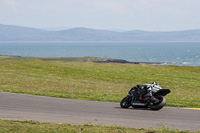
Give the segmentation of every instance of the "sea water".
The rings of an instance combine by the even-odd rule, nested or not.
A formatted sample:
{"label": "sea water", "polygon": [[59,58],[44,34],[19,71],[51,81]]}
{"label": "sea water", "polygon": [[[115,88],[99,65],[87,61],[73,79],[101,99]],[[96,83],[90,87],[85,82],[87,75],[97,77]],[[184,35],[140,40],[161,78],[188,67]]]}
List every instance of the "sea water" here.
{"label": "sea water", "polygon": [[0,55],[11,55],[20,56],[43,57],[83,57],[87,56],[96,57],[101,57],[118,59],[122,59],[133,62],[161,62],[165,64],[178,65],[196,66],[200,66],[200,42],[67,42],[49,43],[0,43]]}

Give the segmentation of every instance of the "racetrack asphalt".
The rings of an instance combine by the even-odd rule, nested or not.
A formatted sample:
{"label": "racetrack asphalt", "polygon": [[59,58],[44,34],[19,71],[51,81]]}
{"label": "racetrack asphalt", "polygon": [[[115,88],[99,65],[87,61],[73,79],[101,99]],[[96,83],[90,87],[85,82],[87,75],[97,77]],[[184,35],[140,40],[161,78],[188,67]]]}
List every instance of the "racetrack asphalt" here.
{"label": "racetrack asphalt", "polygon": [[158,111],[154,111],[147,109],[137,109],[133,108],[125,109],[120,108],[119,103],[100,102],[94,101],[90,101],[58,98],[39,96],[28,95],[3,92],[0,92],[0,119],[9,120],[30,120],[44,122],[58,123],[81,124],[91,123],[95,124],[115,126],[119,126],[135,128],[156,128],[165,127],[171,129],[185,130],[194,131],[200,131],[200,110],[187,109],[181,108],[169,107],[165,107]]}

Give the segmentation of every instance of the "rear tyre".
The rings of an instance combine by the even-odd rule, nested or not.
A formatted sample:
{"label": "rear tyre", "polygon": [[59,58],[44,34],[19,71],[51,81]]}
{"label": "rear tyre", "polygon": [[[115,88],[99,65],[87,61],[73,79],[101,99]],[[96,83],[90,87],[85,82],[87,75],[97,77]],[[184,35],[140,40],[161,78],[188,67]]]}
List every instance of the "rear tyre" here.
{"label": "rear tyre", "polygon": [[153,110],[159,110],[165,106],[166,102],[166,100],[164,96],[156,96],[157,99],[159,99],[159,102],[150,106],[150,109]]}
{"label": "rear tyre", "polygon": [[128,108],[132,105],[131,104],[132,97],[128,95],[127,97],[123,98],[121,102],[120,103],[121,108]]}

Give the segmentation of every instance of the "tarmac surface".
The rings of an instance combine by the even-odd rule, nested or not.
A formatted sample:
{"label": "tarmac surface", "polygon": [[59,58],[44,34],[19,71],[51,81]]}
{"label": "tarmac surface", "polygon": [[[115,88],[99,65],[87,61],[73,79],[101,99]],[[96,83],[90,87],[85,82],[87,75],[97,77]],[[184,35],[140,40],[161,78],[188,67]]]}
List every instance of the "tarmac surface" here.
{"label": "tarmac surface", "polygon": [[58,123],[81,124],[91,123],[95,124],[106,125],[129,127],[134,128],[156,128],[165,127],[171,129],[185,130],[194,131],[200,131],[200,110],[196,109],[189,109],[169,107],[165,107],[158,111],[154,111],[147,109],[137,109],[133,108],[125,109],[120,108],[119,103],[100,102],[94,101],[89,101],[69,99],[58,98],[39,96],[0,92],[0,119],[9,120],[30,120],[44,122]]}

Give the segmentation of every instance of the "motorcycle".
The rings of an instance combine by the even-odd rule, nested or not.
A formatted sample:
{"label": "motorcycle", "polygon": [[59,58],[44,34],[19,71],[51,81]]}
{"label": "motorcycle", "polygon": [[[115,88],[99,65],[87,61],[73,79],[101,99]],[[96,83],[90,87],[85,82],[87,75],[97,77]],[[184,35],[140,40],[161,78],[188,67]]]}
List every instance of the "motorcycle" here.
{"label": "motorcycle", "polygon": [[159,110],[165,106],[166,102],[165,96],[169,93],[172,92],[168,89],[162,89],[162,87],[157,84],[159,83],[156,82],[154,82],[150,84],[142,84],[132,87],[130,91],[128,93],[130,94],[125,97],[125,99],[124,97],[120,103],[121,108],[129,108],[131,105],[134,108],[140,107],[150,108],[152,110]]}

